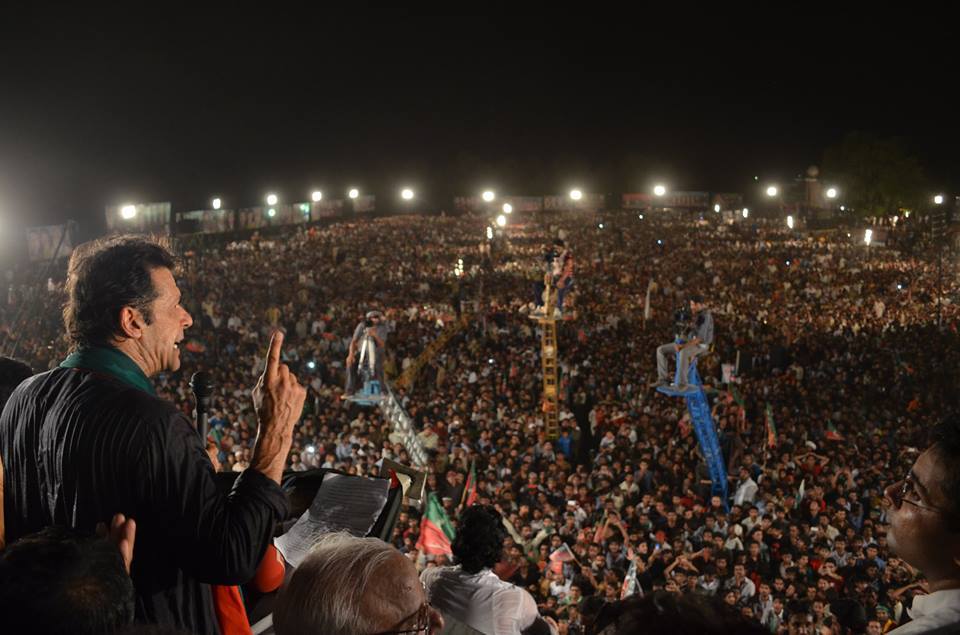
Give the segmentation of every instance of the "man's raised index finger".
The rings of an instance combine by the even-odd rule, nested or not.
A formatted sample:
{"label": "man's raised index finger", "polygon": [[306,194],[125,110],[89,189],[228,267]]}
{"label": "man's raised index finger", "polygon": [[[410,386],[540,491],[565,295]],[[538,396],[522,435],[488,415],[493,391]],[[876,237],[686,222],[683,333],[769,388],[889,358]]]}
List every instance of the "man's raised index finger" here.
{"label": "man's raised index finger", "polygon": [[266,377],[274,377],[277,373],[280,361],[280,352],[284,337],[282,330],[277,330],[273,335],[271,339],[268,351],[265,372]]}

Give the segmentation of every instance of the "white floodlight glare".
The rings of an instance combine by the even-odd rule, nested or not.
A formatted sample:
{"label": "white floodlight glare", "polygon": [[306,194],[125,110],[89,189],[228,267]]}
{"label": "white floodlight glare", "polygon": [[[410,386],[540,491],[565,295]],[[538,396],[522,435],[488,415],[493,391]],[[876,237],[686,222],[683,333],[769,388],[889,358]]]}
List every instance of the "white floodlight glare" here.
{"label": "white floodlight glare", "polygon": [[495,198],[495,194],[493,191],[487,190],[482,193],[482,199],[486,202],[492,202]]}
{"label": "white floodlight glare", "polygon": [[603,223],[599,223],[598,226],[599,229],[604,229],[604,225]]}
{"label": "white floodlight glare", "polygon": [[501,214],[496,217],[496,223],[500,228],[505,227],[507,220],[505,215]]}
{"label": "white floodlight glare", "polygon": [[794,227],[794,219],[792,215],[788,215],[786,221],[789,229],[793,229]]}
{"label": "white floodlight glare", "polygon": [[721,211],[721,207],[720,204],[715,204],[714,206],[714,210],[717,214],[718,213]]}
{"label": "white floodlight glare", "polygon": [[502,207],[502,211],[506,214],[512,214],[513,208],[513,206],[509,203],[504,203]]}
{"label": "white floodlight glare", "polygon": [[934,197],[934,203],[938,205],[939,205],[943,204],[944,200],[944,196],[939,194]]}
{"label": "white floodlight glare", "polygon": [[266,201],[268,205],[276,205],[278,201],[278,198],[276,194],[271,193],[266,196]]}
{"label": "white floodlight glare", "polygon": [[274,208],[269,208],[267,212],[268,216],[272,218],[276,216],[276,209]]}
{"label": "white floodlight glare", "polygon": [[742,213],[743,218],[748,218],[749,213],[749,209],[747,208],[743,208]]}
{"label": "white floodlight glare", "polygon": [[354,199],[358,198],[359,196],[359,191],[357,188],[353,188],[349,190],[348,194],[349,198]]}
{"label": "white floodlight glare", "polygon": [[654,194],[659,197],[665,196],[666,192],[666,187],[661,184],[657,184],[653,189]]}
{"label": "white floodlight glare", "polygon": [[130,220],[136,216],[137,212],[136,206],[131,204],[121,206],[121,217],[126,220]]}
{"label": "white floodlight glare", "polygon": [[212,201],[212,208],[215,210],[220,210],[222,205],[222,202],[220,198],[214,198]]}
{"label": "white floodlight glare", "polygon": [[872,236],[873,232],[872,229],[866,229],[864,235],[864,243],[869,247],[872,241]]}
{"label": "white floodlight glare", "polygon": [[311,198],[313,202],[319,202],[323,199],[323,195],[321,191],[313,191],[311,195]]}
{"label": "white floodlight glare", "polygon": [[779,191],[777,187],[773,185],[771,185],[766,188],[766,192],[767,196],[772,197],[776,197]]}
{"label": "white floodlight glare", "polygon": [[577,189],[572,189],[569,194],[570,198],[575,201],[581,200],[583,195],[581,190]]}
{"label": "white floodlight glare", "polygon": [[409,188],[404,188],[401,192],[401,196],[403,200],[407,200],[408,201],[414,199],[414,191]]}
{"label": "white floodlight glare", "polygon": [[492,227],[488,226],[486,230],[486,236],[488,240],[492,240],[494,236],[494,232]]}
{"label": "white floodlight glare", "polygon": [[836,188],[832,187],[827,189],[826,194],[827,198],[832,199],[833,199],[837,198],[838,194],[838,192]]}

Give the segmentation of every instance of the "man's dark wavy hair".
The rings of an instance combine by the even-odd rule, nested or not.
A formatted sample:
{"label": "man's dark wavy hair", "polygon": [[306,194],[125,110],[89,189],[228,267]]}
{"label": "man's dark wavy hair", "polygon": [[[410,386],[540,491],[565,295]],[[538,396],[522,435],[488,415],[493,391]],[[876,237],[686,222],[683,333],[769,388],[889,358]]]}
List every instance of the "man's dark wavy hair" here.
{"label": "man's dark wavy hair", "polygon": [[486,568],[491,568],[500,561],[503,551],[503,544],[507,534],[502,522],[502,516],[490,505],[475,505],[468,508],[461,514],[455,538],[452,545],[452,550],[463,571],[469,574],[475,574]]}
{"label": "man's dark wavy hair", "polygon": [[96,240],[80,246],[73,254],[70,260],[66,287],[68,295],[63,314],[68,340],[73,348],[109,345],[113,338],[122,335],[119,317],[121,309],[129,306],[139,310],[148,324],[152,322],[151,305],[158,295],[151,278],[151,270],[159,268],[174,269],[175,260],[164,244],[141,238],[121,236]]}

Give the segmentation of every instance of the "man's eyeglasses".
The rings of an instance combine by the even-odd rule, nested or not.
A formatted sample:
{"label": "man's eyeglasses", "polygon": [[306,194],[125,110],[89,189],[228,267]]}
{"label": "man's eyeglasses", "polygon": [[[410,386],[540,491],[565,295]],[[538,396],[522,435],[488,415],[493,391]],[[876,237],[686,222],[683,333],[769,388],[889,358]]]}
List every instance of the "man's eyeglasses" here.
{"label": "man's eyeglasses", "polygon": [[432,608],[428,602],[424,602],[416,613],[404,618],[399,624],[403,625],[408,623],[416,616],[416,621],[414,626],[397,630],[384,631],[374,635],[419,635],[425,633],[430,633],[432,624]]}
{"label": "man's eyeglasses", "polygon": [[937,507],[925,504],[921,500],[912,471],[906,474],[899,487],[890,488],[890,497],[897,509],[901,507],[902,503],[906,502],[916,507],[942,514],[950,513],[948,511]]}

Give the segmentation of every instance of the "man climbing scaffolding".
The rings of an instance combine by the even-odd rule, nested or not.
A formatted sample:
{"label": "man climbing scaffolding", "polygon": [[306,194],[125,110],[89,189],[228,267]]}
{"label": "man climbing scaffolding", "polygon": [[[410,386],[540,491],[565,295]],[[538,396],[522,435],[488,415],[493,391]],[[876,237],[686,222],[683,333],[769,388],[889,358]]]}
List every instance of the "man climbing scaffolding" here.
{"label": "man climbing scaffolding", "polygon": [[672,357],[677,353],[679,370],[677,383],[671,386],[680,391],[688,390],[688,376],[690,365],[696,358],[709,350],[714,338],[714,319],[704,303],[703,296],[693,295],[690,299],[690,319],[678,312],[678,341],[662,345],[657,350],[657,366],[658,378],[654,385],[655,387],[666,386],[670,383],[669,378],[668,355]]}
{"label": "man climbing scaffolding", "polygon": [[544,261],[546,265],[546,272],[543,282],[537,282],[535,286],[534,308],[531,314],[532,317],[539,317],[545,315],[544,296],[547,280],[551,282],[552,287],[556,289],[556,304],[553,317],[560,318],[562,314],[564,299],[573,286],[574,280],[574,259],[572,251],[566,247],[564,240],[558,238],[554,240],[552,245],[544,251]]}

